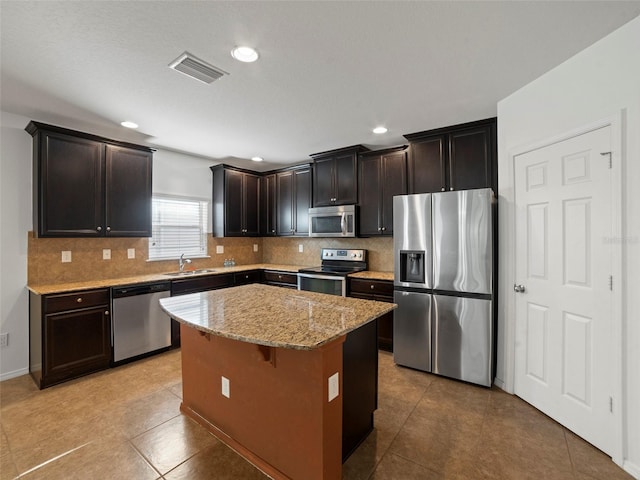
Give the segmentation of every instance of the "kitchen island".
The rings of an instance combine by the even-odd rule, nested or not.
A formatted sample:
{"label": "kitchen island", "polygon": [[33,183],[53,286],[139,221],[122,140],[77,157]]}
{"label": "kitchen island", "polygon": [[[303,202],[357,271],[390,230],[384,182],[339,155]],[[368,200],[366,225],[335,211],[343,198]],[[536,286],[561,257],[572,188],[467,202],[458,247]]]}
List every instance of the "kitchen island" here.
{"label": "kitchen island", "polygon": [[286,479],[340,479],[342,462],[372,429],[377,399],[377,367],[376,318],[395,308],[392,304],[299,291],[256,284],[162,299],[161,307],[181,324],[183,393],[182,411],[205,427],[271,477]]}

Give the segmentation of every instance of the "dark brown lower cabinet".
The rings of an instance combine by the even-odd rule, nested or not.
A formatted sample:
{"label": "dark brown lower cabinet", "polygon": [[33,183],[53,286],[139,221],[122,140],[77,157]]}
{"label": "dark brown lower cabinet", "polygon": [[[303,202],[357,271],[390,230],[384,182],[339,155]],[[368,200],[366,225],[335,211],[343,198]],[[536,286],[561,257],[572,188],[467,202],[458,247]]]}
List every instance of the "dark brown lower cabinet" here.
{"label": "dark brown lower cabinet", "polygon": [[51,295],[40,295],[30,292],[30,372],[36,383],[41,389],[55,384],[109,367],[112,357],[110,303],[109,288]]}
{"label": "dark brown lower cabinet", "polygon": [[239,272],[234,273],[234,284],[235,286],[248,284],[253,283],[259,283],[261,280],[261,270],[252,270]]}
{"label": "dark brown lower cabinet", "polygon": [[280,271],[266,270],[262,272],[263,274],[262,282],[268,285],[279,286],[287,288],[297,289],[297,278],[298,278],[296,273]]}
{"label": "dark brown lower cabinet", "polygon": [[[349,296],[362,299],[393,303],[393,282],[385,280],[373,280],[357,278],[349,278]],[[393,352],[393,311],[378,318],[378,346],[380,349]]]}

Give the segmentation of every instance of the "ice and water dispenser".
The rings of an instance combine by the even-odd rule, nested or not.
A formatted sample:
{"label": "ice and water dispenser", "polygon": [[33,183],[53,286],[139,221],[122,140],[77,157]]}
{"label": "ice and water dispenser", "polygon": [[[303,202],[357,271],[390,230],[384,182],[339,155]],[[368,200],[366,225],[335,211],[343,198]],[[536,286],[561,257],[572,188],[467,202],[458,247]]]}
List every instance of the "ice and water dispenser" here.
{"label": "ice and water dispenser", "polygon": [[426,253],[425,251],[411,250],[400,250],[400,282],[404,282],[421,284],[425,284],[425,259]]}

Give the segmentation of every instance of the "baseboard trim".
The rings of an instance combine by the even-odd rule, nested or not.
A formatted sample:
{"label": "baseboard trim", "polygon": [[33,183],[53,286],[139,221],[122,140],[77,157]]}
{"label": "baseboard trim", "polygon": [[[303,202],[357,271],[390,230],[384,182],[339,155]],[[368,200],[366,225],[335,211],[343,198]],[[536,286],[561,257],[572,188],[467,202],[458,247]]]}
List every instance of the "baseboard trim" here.
{"label": "baseboard trim", "polygon": [[506,391],[505,384],[506,383],[502,380],[497,378],[494,378],[494,385],[499,388],[505,391]]}
{"label": "baseboard trim", "polygon": [[636,479],[640,479],[640,466],[627,460],[625,460],[622,466],[623,469],[632,476]]}
{"label": "baseboard trim", "polygon": [[28,368],[21,368],[23,369],[15,370],[13,371],[0,374],[0,382],[3,381],[20,376],[30,373]]}

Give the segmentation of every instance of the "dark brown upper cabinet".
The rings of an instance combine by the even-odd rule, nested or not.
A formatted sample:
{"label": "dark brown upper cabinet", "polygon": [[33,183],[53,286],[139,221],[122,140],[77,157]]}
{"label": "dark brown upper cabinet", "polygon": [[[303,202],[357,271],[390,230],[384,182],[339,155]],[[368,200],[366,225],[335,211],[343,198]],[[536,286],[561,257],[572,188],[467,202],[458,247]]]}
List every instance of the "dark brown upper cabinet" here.
{"label": "dark brown upper cabinet", "polygon": [[407,194],[407,146],[376,151],[360,154],[359,162],[359,236],[393,235],[393,196]]}
{"label": "dark brown upper cabinet", "polygon": [[497,192],[497,161],[496,118],[489,119],[406,135],[404,135],[410,143],[408,163],[408,193],[426,193],[451,190],[460,190],[491,187]]}
{"label": "dark brown upper cabinet", "polygon": [[355,204],[358,200],[357,169],[357,155],[368,150],[365,146],[358,145],[349,147],[310,155],[314,159],[313,168],[313,207],[336,205]]}
{"label": "dark brown upper cabinet", "polygon": [[235,168],[222,164],[210,167],[213,174],[213,210],[212,214],[213,222],[213,236],[220,237],[260,236],[259,222],[260,210],[260,175],[250,171]]}
{"label": "dark brown upper cabinet", "polygon": [[84,133],[31,121],[25,130],[33,137],[34,178],[33,201],[34,229],[39,237],[151,237],[152,173],[152,150],[145,147],[110,140]]}
{"label": "dark brown upper cabinet", "polygon": [[270,173],[264,175],[261,179],[261,186],[260,221],[261,235],[266,236],[277,236],[277,210],[276,187],[276,173]]}
{"label": "dark brown upper cabinet", "polygon": [[276,175],[277,236],[308,236],[309,231],[308,210],[311,205],[311,167],[308,165],[287,170],[279,171]]}

